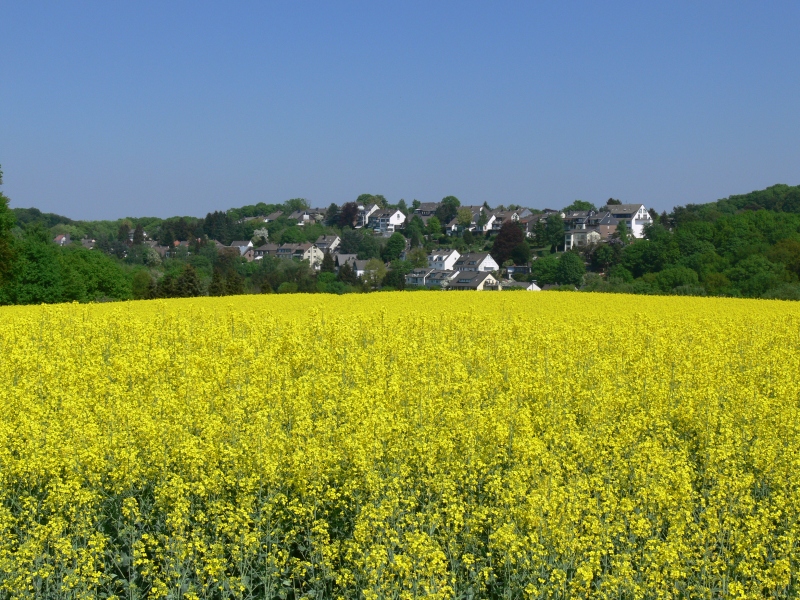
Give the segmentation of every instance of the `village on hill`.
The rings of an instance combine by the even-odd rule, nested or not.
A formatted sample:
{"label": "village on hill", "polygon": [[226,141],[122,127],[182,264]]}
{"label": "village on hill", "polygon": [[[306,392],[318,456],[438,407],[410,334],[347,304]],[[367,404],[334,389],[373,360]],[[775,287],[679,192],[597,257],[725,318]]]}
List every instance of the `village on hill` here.
{"label": "village on hill", "polygon": [[[287,213],[279,211],[239,219],[252,225],[273,223],[280,220],[298,227],[317,225],[337,225],[367,232],[375,237],[399,240],[410,224],[430,234],[430,239],[451,242],[455,240],[497,239],[505,226],[513,225],[515,234],[518,230],[527,245],[543,236],[550,219],[550,240],[554,219],[563,233],[560,250],[576,250],[613,241],[621,228],[632,238],[643,238],[646,227],[653,223],[654,211],[648,211],[644,204],[611,203],[596,210],[533,210],[517,207],[491,209],[485,205],[456,207],[455,213],[442,202],[415,203],[411,209],[385,208],[374,202],[333,205],[327,209],[303,208]],[[518,280],[531,273],[530,262],[537,257],[523,254],[521,260],[512,252],[508,258],[500,252],[489,250],[479,251],[442,247],[426,253],[426,266],[419,266],[404,274],[404,286],[448,290],[487,290],[520,289],[535,291],[542,289],[535,280]],[[267,257],[304,261],[315,271],[325,270],[326,256],[337,275],[345,268],[357,279],[369,279],[380,267],[376,258],[360,258],[357,253],[343,251],[342,236],[334,234],[320,235],[315,241],[274,243],[269,241],[268,229],[256,227],[252,239],[234,240],[227,244],[215,239],[208,240],[219,252],[232,254],[248,262],[261,261]],[[164,258],[189,250],[201,240],[177,240],[166,246],[142,231],[143,243]],[[405,261],[413,250],[411,237],[402,236],[403,245],[397,257]],[[54,242],[61,245],[70,243],[69,234],[56,236]],[[84,239],[80,242],[89,249],[94,246],[94,240]],[[451,217],[443,223],[440,218],[443,214]],[[128,233],[132,243],[135,231]],[[383,268],[388,269],[391,261],[386,261]]]}

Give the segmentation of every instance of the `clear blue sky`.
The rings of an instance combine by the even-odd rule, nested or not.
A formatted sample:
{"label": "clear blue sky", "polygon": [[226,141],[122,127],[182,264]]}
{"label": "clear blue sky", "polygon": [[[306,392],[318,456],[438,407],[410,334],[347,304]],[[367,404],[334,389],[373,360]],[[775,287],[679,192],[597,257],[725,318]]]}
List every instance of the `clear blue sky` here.
{"label": "clear blue sky", "polygon": [[778,183],[800,184],[800,2],[724,2],[277,2],[3,2],[0,13],[0,160],[12,206],[31,206],[77,218],[190,215],[247,204],[305,197],[316,207],[348,201],[367,191],[390,199],[433,201],[453,193],[464,203],[519,204],[538,208],[563,206],[577,198],[599,203],[611,196],[664,210],[678,204],[709,201]]}

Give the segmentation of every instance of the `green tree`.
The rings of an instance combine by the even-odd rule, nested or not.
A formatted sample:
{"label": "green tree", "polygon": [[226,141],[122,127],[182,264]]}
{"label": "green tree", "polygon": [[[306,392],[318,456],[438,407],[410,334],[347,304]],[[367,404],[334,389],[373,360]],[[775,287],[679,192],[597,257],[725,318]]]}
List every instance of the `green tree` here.
{"label": "green tree", "polygon": [[563,220],[559,214],[553,214],[548,216],[545,227],[546,239],[551,247],[551,252],[556,252],[559,246],[564,245],[564,224]]}
{"label": "green tree", "polygon": [[525,265],[530,262],[532,255],[531,249],[527,242],[523,241],[512,250],[511,259],[515,265]]}
{"label": "green tree", "polygon": [[440,220],[434,215],[429,217],[426,227],[426,233],[432,236],[440,236],[442,233],[442,225]]}
{"label": "green tree", "polygon": [[624,221],[619,221],[615,231],[612,235],[612,239],[618,240],[624,245],[629,243],[629,234],[627,226]]}
{"label": "green tree", "polygon": [[581,284],[585,271],[585,266],[581,257],[575,252],[570,251],[563,254],[559,258],[555,276],[557,282],[566,285],[573,285],[577,286]]}
{"label": "green tree", "polygon": [[443,224],[447,224],[455,218],[459,207],[460,207],[460,201],[454,196],[444,197],[434,213],[437,218]]}
{"label": "green tree", "polygon": [[132,292],[133,298],[137,300],[150,299],[151,297],[152,278],[146,270],[140,269],[135,272],[132,279]]}
{"label": "green tree", "polygon": [[398,290],[405,290],[405,274],[402,270],[390,269],[384,277],[381,283],[382,287],[389,287]]}
{"label": "green tree", "polygon": [[209,296],[222,296],[226,295],[226,290],[225,279],[220,268],[214,268],[212,274],[212,278],[209,287]]}
{"label": "green tree", "polygon": [[680,266],[675,266],[666,269],[656,274],[656,283],[662,292],[669,292],[680,286],[698,286],[698,276],[696,272],[688,267]]}
{"label": "green tree", "polygon": [[355,272],[350,263],[346,263],[340,267],[337,277],[341,282],[350,285],[357,285],[359,282],[358,278],[355,273]]}
{"label": "green tree", "polygon": [[613,247],[608,244],[599,244],[592,254],[591,259],[593,267],[601,271],[605,271],[616,261],[616,255]]}
{"label": "green tree", "polygon": [[565,212],[574,211],[597,211],[596,206],[592,203],[581,200],[576,200],[562,210]]}
{"label": "green tree", "polygon": [[295,198],[286,201],[283,206],[284,211],[287,215],[293,213],[291,212],[308,210],[310,206],[306,199],[302,198]]}
{"label": "green tree", "polygon": [[427,257],[427,253],[424,248],[420,247],[415,248],[408,253],[407,257],[413,268],[422,268],[427,267],[428,263]]}
{"label": "green tree", "polygon": [[531,276],[539,285],[552,284],[557,281],[556,274],[559,262],[558,258],[554,254],[549,254],[534,261],[531,266]]}
{"label": "green tree", "polygon": [[144,230],[142,224],[137,224],[134,230],[133,238],[132,242],[134,246],[142,245],[144,241]]}
{"label": "green tree", "polygon": [[472,211],[468,208],[459,208],[456,213],[457,223],[460,228],[465,229],[469,228],[471,224],[473,219],[473,215]]}
{"label": "green tree", "polygon": [[117,236],[117,240],[122,243],[125,244],[129,243],[130,233],[130,225],[127,221],[123,221],[120,225],[118,229]]}
{"label": "green tree", "polygon": [[202,295],[202,290],[197,272],[191,264],[186,264],[182,272],[178,277],[176,284],[176,292],[179,297],[197,297]]}
{"label": "green tree", "polygon": [[385,261],[390,262],[399,258],[401,254],[405,249],[406,240],[402,234],[395,232],[388,240],[382,254]]}
{"label": "green tree", "polygon": [[237,271],[233,270],[227,274],[225,287],[226,295],[239,295],[244,294],[245,289],[244,284],[244,279]]}
{"label": "green tree", "polygon": [[[14,239],[12,233],[16,221],[14,213],[9,208],[9,199],[0,191],[0,287],[2,287],[9,277],[11,273],[16,253],[15,248]],[[2,185],[2,170],[0,167],[0,185]]]}
{"label": "green tree", "polygon": [[328,250],[324,256],[319,270],[323,273],[335,273],[335,263],[332,255]]}
{"label": "green tree", "polygon": [[364,270],[365,271],[364,278],[365,283],[373,289],[377,289],[383,280],[387,272],[385,264],[379,259],[374,258],[367,261]]}
{"label": "green tree", "polygon": [[326,212],[325,223],[329,226],[333,226],[339,224],[339,206],[335,203],[331,203]]}

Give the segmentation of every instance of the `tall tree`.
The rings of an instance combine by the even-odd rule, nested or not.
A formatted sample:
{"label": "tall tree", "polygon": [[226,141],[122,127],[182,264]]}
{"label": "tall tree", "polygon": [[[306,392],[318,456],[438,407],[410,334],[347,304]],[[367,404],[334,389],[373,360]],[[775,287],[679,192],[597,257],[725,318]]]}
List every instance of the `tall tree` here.
{"label": "tall tree", "polygon": [[144,241],[144,230],[142,224],[137,224],[134,230],[133,238],[132,242],[134,246],[142,245]]}
{"label": "tall tree", "polygon": [[434,213],[441,223],[446,225],[455,218],[459,207],[460,207],[460,201],[454,196],[448,196],[443,198],[440,204]]}
{"label": "tall tree", "polygon": [[339,214],[339,226],[343,228],[346,227],[354,227],[359,214],[358,204],[354,202],[348,202],[343,205]]}
{"label": "tall tree", "polygon": [[382,254],[385,261],[389,262],[398,259],[405,248],[406,241],[403,235],[395,232],[388,240]]}
{"label": "tall tree", "polygon": [[331,203],[326,212],[325,223],[330,226],[339,225],[339,206],[335,203]]}
{"label": "tall tree", "polygon": [[555,252],[559,246],[563,245],[564,241],[564,224],[563,220],[559,214],[553,214],[548,216],[546,224],[546,237],[551,246],[551,252]]}
{"label": "tall tree", "polygon": [[120,225],[118,229],[117,236],[118,241],[124,244],[128,244],[130,237],[130,226],[128,222],[123,221]]}
{"label": "tall tree", "polygon": [[321,264],[320,269],[321,272],[330,273],[335,273],[335,265],[333,257],[330,251],[326,251]]}
{"label": "tall tree", "polygon": [[502,265],[505,261],[510,259],[516,247],[522,244],[527,245],[525,241],[525,235],[521,228],[513,221],[507,220],[501,227],[492,247],[491,254],[497,263]]}
{"label": "tall tree", "polygon": [[218,268],[213,268],[212,277],[208,291],[210,296],[222,296],[226,295],[226,289],[225,280],[221,270]]}
{"label": "tall tree", "polygon": [[196,297],[202,295],[202,290],[197,272],[191,264],[186,264],[182,272],[178,277],[176,284],[176,292],[179,297]]}
{"label": "tall tree", "polygon": [[560,256],[556,270],[555,276],[558,283],[568,285],[580,285],[585,273],[585,266],[581,257],[575,252],[570,251],[565,253]]}

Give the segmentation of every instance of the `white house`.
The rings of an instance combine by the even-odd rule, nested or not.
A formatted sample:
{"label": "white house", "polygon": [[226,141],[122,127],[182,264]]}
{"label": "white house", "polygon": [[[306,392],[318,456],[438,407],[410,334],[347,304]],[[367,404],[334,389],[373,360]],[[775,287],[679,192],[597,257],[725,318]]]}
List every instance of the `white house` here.
{"label": "white house", "polygon": [[448,288],[455,278],[459,276],[459,271],[449,270],[439,270],[437,269],[430,273],[427,277],[425,286],[433,288],[438,287],[444,289]]}
{"label": "white house", "polygon": [[376,204],[373,203],[368,205],[358,205],[358,215],[357,222],[355,228],[361,228],[369,223],[369,218],[376,212],[380,210],[380,207]]}
{"label": "white house", "polygon": [[644,238],[644,228],[653,223],[653,219],[643,204],[622,204],[618,205],[608,205],[603,208],[610,213],[612,217],[624,223],[635,238]]}
{"label": "white house", "polygon": [[438,250],[428,255],[428,266],[435,269],[442,270],[454,270],[456,261],[462,256],[457,250],[451,249],[453,250]]}
{"label": "white house", "polygon": [[484,252],[480,253],[469,253],[462,256],[454,263],[454,269],[461,271],[471,271],[490,272],[499,270],[500,266],[496,262],[489,253]]}
{"label": "white house", "polygon": [[234,241],[230,244],[230,248],[236,248],[239,250],[240,256],[244,256],[248,251],[248,249],[253,248],[253,244],[251,240],[243,241]]}
{"label": "white house", "polygon": [[396,229],[402,226],[406,220],[406,216],[398,209],[389,209],[391,210],[375,211],[369,218],[369,226],[378,232],[385,233],[394,233]]}
{"label": "white house", "polygon": [[418,268],[420,269],[415,269],[408,273],[405,278],[406,285],[421,286],[425,286],[427,283],[427,279],[430,274],[434,272],[434,269],[430,268]]}
{"label": "white house", "polygon": [[449,289],[458,290],[468,290],[481,291],[491,289],[501,290],[502,288],[499,281],[489,272],[479,272],[460,272],[456,278],[449,284]]}
{"label": "white house", "polygon": [[323,235],[318,238],[315,243],[318,248],[324,253],[329,252],[334,253],[339,246],[341,242],[340,236],[332,235]]}
{"label": "white house", "polygon": [[602,237],[601,235],[596,229],[571,229],[565,232],[565,250],[570,250],[576,247],[580,247],[601,242]]}

